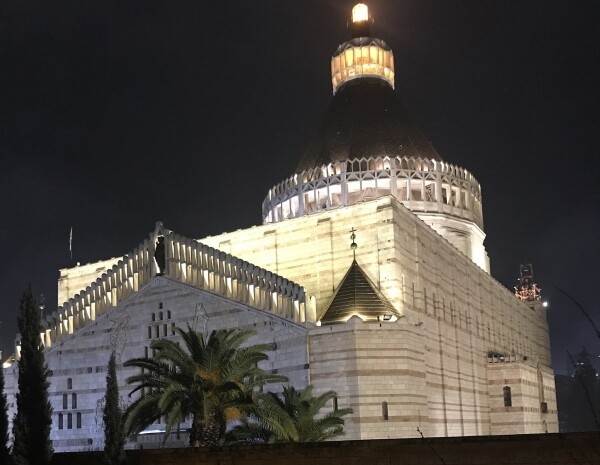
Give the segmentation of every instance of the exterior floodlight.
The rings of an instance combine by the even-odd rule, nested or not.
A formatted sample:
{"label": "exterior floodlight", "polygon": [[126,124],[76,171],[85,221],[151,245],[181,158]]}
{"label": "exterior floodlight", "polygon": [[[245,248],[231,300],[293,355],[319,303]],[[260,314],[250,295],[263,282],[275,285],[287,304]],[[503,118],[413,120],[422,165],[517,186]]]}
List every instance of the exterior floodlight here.
{"label": "exterior floodlight", "polygon": [[392,319],[392,315],[391,314],[387,314],[383,316],[383,320],[386,321],[390,321]]}
{"label": "exterior floodlight", "polygon": [[542,305],[544,306],[542,307],[546,307],[545,308],[549,306],[547,305],[549,305],[547,301],[544,301]]}
{"label": "exterior floodlight", "polygon": [[369,13],[367,4],[359,3],[353,7],[352,12],[352,22],[355,23],[369,20]]}

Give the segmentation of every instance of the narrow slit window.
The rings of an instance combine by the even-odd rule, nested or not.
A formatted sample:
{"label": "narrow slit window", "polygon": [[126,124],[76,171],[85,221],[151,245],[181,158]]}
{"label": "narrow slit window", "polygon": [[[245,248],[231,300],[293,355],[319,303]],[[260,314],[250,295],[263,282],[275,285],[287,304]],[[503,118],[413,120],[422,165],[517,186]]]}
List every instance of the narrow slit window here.
{"label": "narrow slit window", "polygon": [[511,389],[509,386],[505,386],[503,389],[504,406],[507,407],[511,407],[512,405],[512,400]]}

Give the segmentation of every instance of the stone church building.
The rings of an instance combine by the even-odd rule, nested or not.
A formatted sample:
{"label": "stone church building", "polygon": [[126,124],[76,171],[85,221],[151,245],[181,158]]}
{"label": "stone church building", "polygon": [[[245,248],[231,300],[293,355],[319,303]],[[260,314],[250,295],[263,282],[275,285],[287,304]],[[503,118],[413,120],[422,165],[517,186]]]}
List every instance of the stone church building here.
{"label": "stone church building", "polygon": [[[252,340],[277,343],[263,367],[286,376],[297,389],[312,383],[317,391],[335,389],[337,406],[354,408],[345,425],[346,439],[452,436],[558,432],[554,376],[551,366],[548,328],[545,311],[529,265],[521,268],[521,282],[515,293],[506,289],[490,275],[486,250],[480,185],[469,171],[444,160],[407,114],[394,93],[394,53],[383,40],[370,36],[371,17],[366,6],[358,3],[352,11],[351,38],[338,47],[331,60],[333,97],[319,128],[291,176],[270,188],[262,205],[263,225],[200,239],[182,237],[159,222],[149,236],[122,257],[60,270],[57,310],[46,318],[42,335],[51,376],[50,396],[54,412],[52,434],[56,452],[103,448],[102,408],[107,363],[112,350],[116,350],[120,364],[132,357],[152,356],[151,342],[158,338],[175,338],[174,326],[191,326],[198,331],[226,328],[254,329],[258,335]],[[127,447],[158,445],[165,425],[157,423]],[[17,365],[9,360],[4,365],[9,403],[14,405]],[[134,372],[118,366],[123,404],[131,402],[125,379]],[[184,445],[187,423],[168,442]]]}

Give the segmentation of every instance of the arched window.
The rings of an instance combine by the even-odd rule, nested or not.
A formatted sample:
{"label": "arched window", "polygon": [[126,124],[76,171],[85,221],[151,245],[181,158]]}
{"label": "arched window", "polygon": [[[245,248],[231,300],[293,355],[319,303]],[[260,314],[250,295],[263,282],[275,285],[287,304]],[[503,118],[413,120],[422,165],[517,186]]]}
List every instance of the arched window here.
{"label": "arched window", "polygon": [[61,430],[62,430],[64,426],[63,421],[63,415],[64,414],[60,413],[58,415],[58,429]]}
{"label": "arched window", "polygon": [[82,426],[82,415],[79,411],[77,414],[77,424],[76,424],[78,429],[80,429]]}
{"label": "arched window", "polygon": [[172,310],[167,310],[167,319],[171,319],[172,318],[171,311]]}
{"label": "arched window", "polygon": [[67,394],[63,394],[63,410],[69,409],[68,408],[68,396]]}
{"label": "arched window", "polygon": [[68,429],[72,429],[72,415],[73,414],[69,413],[67,415],[67,427]]}
{"label": "arched window", "polygon": [[67,389],[72,389],[72,378],[68,378],[67,381]]}
{"label": "arched window", "polygon": [[383,403],[382,401],[382,415],[384,420],[388,420],[389,419],[388,404],[385,400]]}
{"label": "arched window", "polygon": [[507,407],[511,407],[512,405],[512,400],[511,389],[509,386],[505,386],[503,389],[504,406]]}
{"label": "arched window", "polygon": [[78,394],[74,393],[72,395],[72,404],[71,408],[73,409],[77,409],[77,395]]}

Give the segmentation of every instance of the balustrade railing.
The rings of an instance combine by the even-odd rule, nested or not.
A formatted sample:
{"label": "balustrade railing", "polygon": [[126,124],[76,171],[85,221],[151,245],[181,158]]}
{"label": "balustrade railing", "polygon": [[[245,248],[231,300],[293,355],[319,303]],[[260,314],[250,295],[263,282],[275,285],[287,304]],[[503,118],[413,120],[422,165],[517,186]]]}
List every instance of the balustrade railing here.
{"label": "balustrade railing", "polygon": [[[165,229],[159,223],[154,233],[78,294],[71,298],[45,319],[45,329],[40,335],[45,348],[77,331],[138,291],[159,274],[178,281],[262,310],[298,323],[315,322],[316,317],[313,299],[308,299],[308,309],[304,288],[296,283],[235,257],[194,240],[186,238]],[[164,261],[156,255],[157,245],[164,248]],[[157,241],[159,237],[163,238],[160,245]]]}

